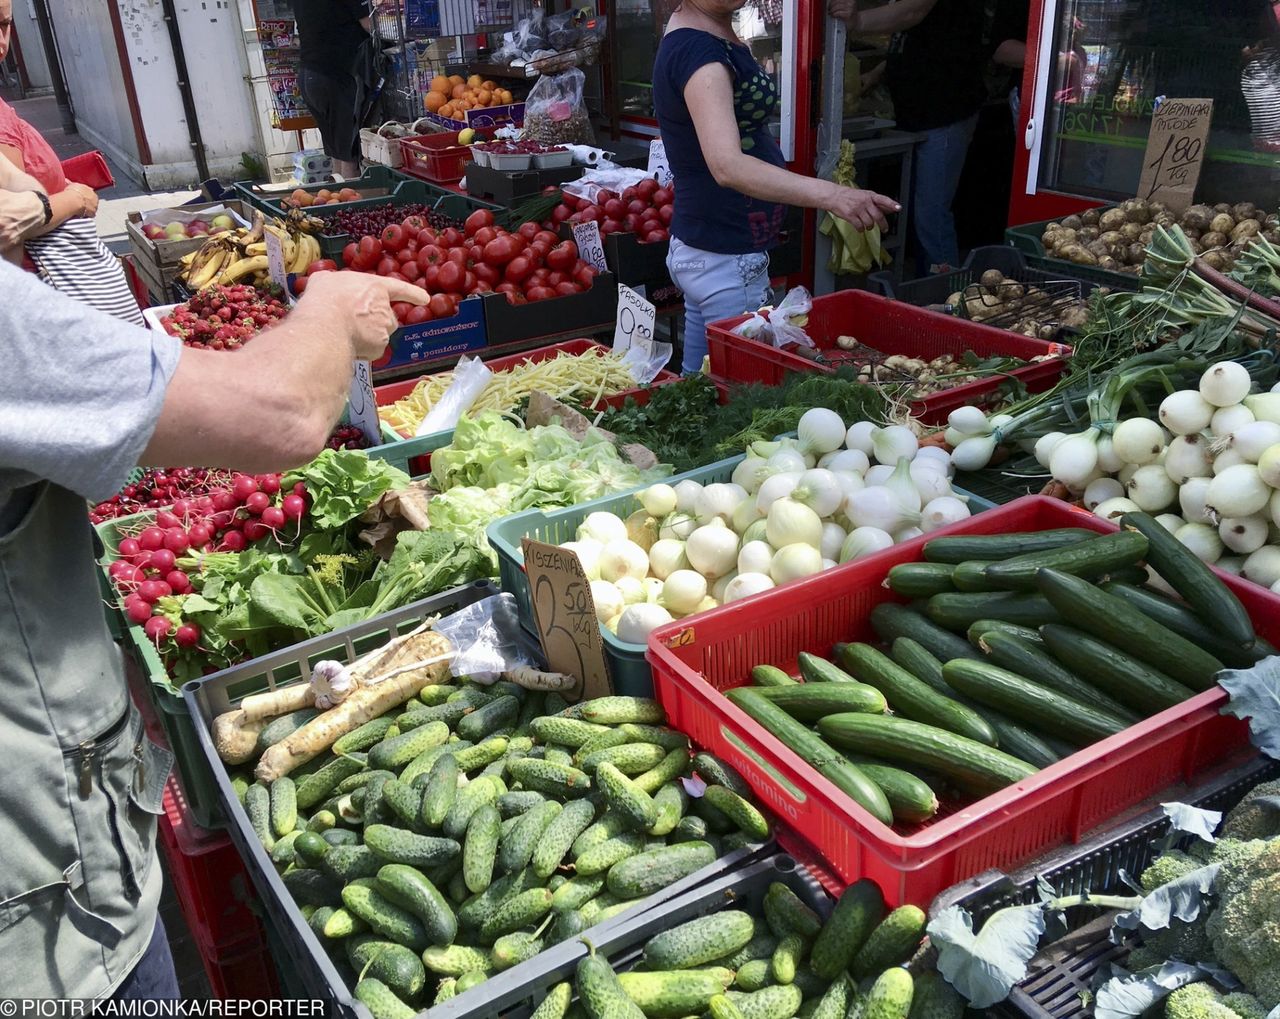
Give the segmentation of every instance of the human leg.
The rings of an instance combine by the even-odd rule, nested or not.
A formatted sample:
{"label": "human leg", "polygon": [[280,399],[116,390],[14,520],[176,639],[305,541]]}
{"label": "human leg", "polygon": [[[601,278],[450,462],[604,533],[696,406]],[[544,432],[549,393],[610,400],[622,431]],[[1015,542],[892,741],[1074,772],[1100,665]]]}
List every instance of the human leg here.
{"label": "human leg", "polygon": [[113,994],[113,1000],[176,1000],[181,997],[178,986],[176,971],[162,919],[157,915],[150,944],[135,967],[124,979]]}
{"label": "human leg", "polygon": [[766,253],[751,253],[739,255],[720,254],[697,249],[672,238],[667,264],[673,281],[684,293],[685,301],[682,370],[686,375],[699,371],[708,348],[706,330],[708,324],[755,310],[766,301],[768,290],[768,257]]}
{"label": "human leg", "polygon": [[930,130],[915,151],[910,213],[912,228],[916,243],[917,270],[923,275],[941,266],[957,267],[960,259],[952,206],[968,150],[978,119],[975,115],[951,125]]}

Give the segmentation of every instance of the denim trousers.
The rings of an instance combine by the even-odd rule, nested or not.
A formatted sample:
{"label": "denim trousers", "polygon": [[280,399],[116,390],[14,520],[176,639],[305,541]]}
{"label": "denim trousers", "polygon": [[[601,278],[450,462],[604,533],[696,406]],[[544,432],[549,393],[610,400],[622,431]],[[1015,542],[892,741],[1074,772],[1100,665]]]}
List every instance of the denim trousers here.
{"label": "denim trousers", "polygon": [[699,372],[708,349],[706,330],[708,324],[756,310],[767,302],[769,292],[768,253],[724,254],[697,249],[672,236],[666,264],[673,282],[683,292],[685,304],[682,368],[684,374]]}
{"label": "denim trousers", "polygon": [[916,247],[917,273],[925,276],[937,266],[959,267],[960,257],[952,206],[978,119],[976,112],[971,117],[947,126],[923,131],[924,139],[915,149],[909,214]]}
{"label": "denim trousers", "polygon": [[176,1000],[180,998],[176,971],[163,921],[157,915],[151,942],[135,967],[122,981],[112,996],[113,1000]]}

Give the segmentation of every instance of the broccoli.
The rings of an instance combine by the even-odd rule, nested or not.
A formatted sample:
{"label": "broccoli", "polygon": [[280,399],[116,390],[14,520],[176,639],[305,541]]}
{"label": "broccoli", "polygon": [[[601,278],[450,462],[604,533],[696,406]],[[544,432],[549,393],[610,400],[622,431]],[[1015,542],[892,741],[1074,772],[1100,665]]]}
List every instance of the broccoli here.
{"label": "broccoli", "polygon": [[1269,839],[1280,835],[1280,808],[1259,802],[1263,798],[1280,797],[1280,779],[1255,786],[1236,807],[1228,813],[1217,834],[1219,839],[1249,840],[1258,838]]}
{"label": "broccoli", "polygon": [[1159,887],[1179,878],[1204,865],[1202,861],[1179,850],[1170,850],[1155,859],[1142,873],[1140,881],[1143,891],[1150,893]]}
{"label": "broccoli", "polygon": [[1241,994],[1221,995],[1207,982],[1197,982],[1175,990],[1165,1000],[1164,1019],[1261,1019],[1258,1002],[1248,995]]}
{"label": "broccoli", "polygon": [[1207,934],[1204,912],[1201,916],[1189,922],[1173,918],[1168,928],[1153,931],[1147,930],[1142,931],[1142,944],[1131,952],[1127,968],[1137,970],[1161,964],[1169,960],[1177,960],[1188,963],[1208,962],[1213,960],[1213,946]]}
{"label": "broccoli", "polygon": [[1238,991],[1224,995],[1221,1002],[1243,1019],[1266,1019],[1267,1013],[1257,998],[1250,994]]}
{"label": "broccoli", "polygon": [[1280,837],[1267,840],[1257,839],[1249,841],[1226,840],[1215,845],[1214,858],[1222,864],[1215,885],[1218,902],[1205,925],[1218,962],[1230,970],[1259,1001],[1266,1013],[1280,1005],[1280,841]]}

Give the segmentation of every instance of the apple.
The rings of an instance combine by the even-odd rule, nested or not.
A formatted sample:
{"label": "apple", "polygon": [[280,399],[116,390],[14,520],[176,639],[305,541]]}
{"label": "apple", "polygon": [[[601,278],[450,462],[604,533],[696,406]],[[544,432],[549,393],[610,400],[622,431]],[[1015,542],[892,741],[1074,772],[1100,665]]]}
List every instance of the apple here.
{"label": "apple", "polygon": [[190,237],[208,235],[210,231],[210,224],[204,220],[196,219],[187,224],[185,231],[186,235]]}
{"label": "apple", "polygon": [[183,239],[186,235],[186,224],[174,221],[167,224],[164,228],[164,233],[171,239]]}
{"label": "apple", "polygon": [[143,225],[142,232],[145,237],[152,240],[160,240],[168,238],[165,228],[155,223],[148,223]]}
{"label": "apple", "polygon": [[235,224],[231,216],[226,213],[222,213],[212,218],[210,222],[210,226],[214,231],[229,230],[234,229]]}

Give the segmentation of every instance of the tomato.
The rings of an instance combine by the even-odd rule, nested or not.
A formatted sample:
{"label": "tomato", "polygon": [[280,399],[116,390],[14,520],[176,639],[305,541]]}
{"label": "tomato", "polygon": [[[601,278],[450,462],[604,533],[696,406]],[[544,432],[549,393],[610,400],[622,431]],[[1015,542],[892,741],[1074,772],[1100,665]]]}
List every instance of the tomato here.
{"label": "tomato", "polygon": [[466,294],[470,294],[473,290],[477,282],[477,277],[473,271],[468,270],[464,274],[464,281],[461,293]]}
{"label": "tomato", "polygon": [[485,245],[483,251],[483,259],[485,263],[495,266],[504,266],[516,256],[517,250],[513,237],[507,235],[493,239]]}
{"label": "tomato", "polygon": [[405,325],[416,325],[430,320],[432,316],[427,306],[414,306],[405,318]]}
{"label": "tomato", "polygon": [[415,282],[421,278],[422,274],[422,269],[416,261],[412,259],[400,265],[400,274],[411,282]]}
{"label": "tomato", "polygon": [[606,236],[610,234],[621,232],[623,228],[621,222],[615,219],[606,219],[600,228],[601,236]]}
{"label": "tomato", "polygon": [[425,228],[428,224],[421,216],[415,215],[411,215],[404,220],[401,225],[409,232],[415,233]]}
{"label": "tomato", "polygon": [[446,254],[446,262],[455,264],[461,267],[465,267],[468,261],[468,249],[460,247],[455,247],[448,250]]}
{"label": "tomato", "polygon": [[620,199],[611,199],[603,203],[602,208],[606,217],[616,220],[621,218],[627,210],[627,205],[623,203]]}
{"label": "tomato", "polygon": [[342,260],[344,265],[351,266],[359,256],[359,248],[357,242],[351,242],[344,246],[342,253]]}
{"label": "tomato", "polygon": [[474,272],[478,284],[485,284],[491,287],[497,283],[501,277],[497,268],[488,264],[482,262],[475,265]]}
{"label": "tomato", "polygon": [[585,290],[592,287],[596,271],[593,266],[583,263],[573,269],[573,275],[574,281]]}
{"label": "tomato", "polygon": [[665,229],[659,228],[650,232],[645,238],[645,243],[659,243],[668,240],[668,233]]}
{"label": "tomato", "polygon": [[619,196],[617,192],[602,188],[596,196],[596,201],[598,204],[602,204],[610,200],[616,200]]}
{"label": "tomato", "polygon": [[557,270],[549,273],[547,279],[547,286],[555,287],[571,278],[569,273]]}
{"label": "tomato", "polygon": [[552,248],[547,257],[547,263],[550,268],[563,270],[571,267],[576,259],[578,254],[576,246],[572,241],[564,241]]}
{"label": "tomato", "polygon": [[404,323],[408,314],[414,306],[407,302],[393,302],[391,306],[392,310],[396,317],[398,322]]}
{"label": "tomato", "polygon": [[554,287],[554,291],[557,296],[567,296],[575,294],[579,292],[579,288],[573,281],[566,281],[558,284]]}
{"label": "tomato", "polygon": [[635,232],[641,221],[640,217],[633,213],[628,213],[624,218],[622,222],[623,231],[628,233]]}
{"label": "tomato", "polygon": [[455,313],[453,303],[450,297],[444,294],[436,294],[431,297],[428,307],[430,311],[431,315],[434,319],[442,319],[451,317]]}
{"label": "tomato", "polygon": [[532,243],[538,243],[547,245],[548,247],[552,247],[559,243],[561,239],[557,233],[549,230],[541,230],[535,236]]}
{"label": "tomato", "polygon": [[539,266],[543,264],[550,249],[553,245],[548,245],[539,241],[535,241],[526,250],[524,254],[532,260],[535,265]]}
{"label": "tomato", "polygon": [[627,208],[627,212],[640,217],[650,207],[649,203],[637,198],[628,203]]}
{"label": "tomato", "polygon": [[440,235],[439,242],[442,247],[447,248],[452,248],[457,246],[462,240],[462,235],[456,228],[448,227]]}
{"label": "tomato", "polygon": [[439,285],[440,264],[431,264],[425,270],[422,278],[421,285],[429,291],[435,290]]}
{"label": "tomato", "polygon": [[532,241],[539,231],[539,225],[535,222],[530,221],[521,224],[516,232],[525,240]]}
{"label": "tomato", "polygon": [[532,273],[526,282],[528,287],[537,286],[546,286],[549,279],[549,270],[545,268],[539,268]]}
{"label": "tomato", "polygon": [[301,296],[305,291],[309,283],[309,277],[303,275],[295,278],[293,285],[293,291],[296,296]]}
{"label": "tomato", "polygon": [[359,255],[350,263],[349,267],[354,270],[360,272],[372,272],[377,262],[377,255],[371,260]]}
{"label": "tomato", "polygon": [[654,194],[659,188],[657,181],[652,178],[645,178],[636,185],[638,196],[646,200],[650,200]]}
{"label": "tomato", "polygon": [[620,197],[622,201],[629,203],[638,198],[639,194],[635,186],[628,187],[622,192]]}
{"label": "tomato", "polygon": [[554,290],[548,287],[542,286],[537,286],[529,289],[526,294],[528,301],[534,302],[551,299],[557,296]]}
{"label": "tomato", "polygon": [[505,281],[500,283],[494,288],[495,292],[511,295],[519,292],[519,288],[513,282]]}
{"label": "tomato", "polygon": [[444,252],[436,245],[431,244],[423,246],[419,249],[415,257],[420,267],[424,270],[433,265],[438,265],[444,258]]}
{"label": "tomato", "polygon": [[471,238],[471,243],[476,246],[483,247],[498,236],[498,231],[492,227],[484,227],[469,235]]}
{"label": "tomato", "polygon": [[[438,287],[446,291],[459,291],[464,283],[466,274],[461,262],[453,260],[456,249],[450,252],[450,259],[439,266]],[[462,254],[466,253],[456,252]]]}
{"label": "tomato", "polygon": [[412,247],[406,246],[394,253],[394,257],[398,263],[402,265],[409,262],[414,262],[416,257],[416,245]]}
{"label": "tomato", "polygon": [[431,244],[436,244],[438,239],[434,230],[428,228],[419,231],[416,238],[420,247]]}
{"label": "tomato", "polygon": [[307,267],[306,272],[307,275],[314,273],[325,271],[336,271],[338,267],[335,261],[331,259],[319,259],[314,261]]}
{"label": "tomato", "polygon": [[551,215],[552,221],[558,223],[567,221],[574,212],[568,206],[562,203],[554,208]]}
{"label": "tomato", "polygon": [[664,226],[669,226],[672,220],[674,212],[674,208],[672,204],[668,203],[663,205],[659,209],[659,219]]}
{"label": "tomato", "polygon": [[511,260],[507,265],[503,274],[505,280],[514,284],[522,283],[528,278],[533,270],[533,266],[528,257],[521,255]]}
{"label": "tomato", "polygon": [[674,194],[672,188],[662,187],[653,192],[651,197],[651,201],[654,206],[660,207],[660,206],[673,203],[674,199]]}
{"label": "tomato", "polygon": [[477,210],[467,217],[464,226],[465,235],[469,237],[475,234],[480,229],[493,226],[494,220],[492,212],[486,209]]}
{"label": "tomato", "polygon": [[393,258],[389,256],[384,256],[377,263],[375,269],[376,273],[381,276],[388,276],[392,273],[397,271],[399,263]]}
{"label": "tomato", "polygon": [[385,278],[403,282],[409,282],[399,271],[394,271],[387,274]]}
{"label": "tomato", "polygon": [[362,258],[372,260],[382,253],[383,248],[380,240],[371,236],[366,235],[359,240],[358,247],[359,253]]}
{"label": "tomato", "polygon": [[398,252],[404,245],[408,239],[404,226],[393,224],[386,227],[382,232],[381,239],[384,249],[393,252]]}

